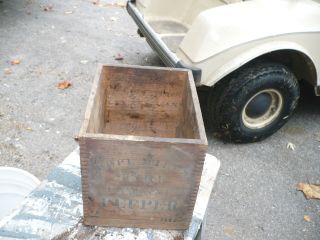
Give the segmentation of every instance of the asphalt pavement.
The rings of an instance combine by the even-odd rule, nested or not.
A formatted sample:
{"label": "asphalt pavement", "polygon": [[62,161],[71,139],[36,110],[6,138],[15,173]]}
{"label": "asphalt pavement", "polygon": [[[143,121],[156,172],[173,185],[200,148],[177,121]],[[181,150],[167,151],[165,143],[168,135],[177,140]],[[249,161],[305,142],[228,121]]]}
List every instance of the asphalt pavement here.
{"label": "asphalt pavement", "polygon": [[[68,0],[70,1],[0,0],[0,165],[10,166],[22,168],[42,179],[78,145],[74,138],[80,129],[97,64],[101,63],[163,66],[160,60],[143,39],[136,34],[137,28],[120,3],[111,5],[112,1]],[[312,89],[303,86],[302,98],[297,112],[286,126],[267,140],[259,143],[237,145],[223,142],[208,134],[209,152],[221,160],[221,167],[207,212],[204,239],[243,239],[320,240],[320,201],[305,199],[302,193],[296,190],[296,183],[301,182],[320,183],[320,98],[314,97]],[[58,89],[56,84],[65,80],[71,81],[72,86],[64,90]],[[311,218],[310,223],[304,220],[305,214]],[[287,148],[288,143],[293,143],[295,149]]]}

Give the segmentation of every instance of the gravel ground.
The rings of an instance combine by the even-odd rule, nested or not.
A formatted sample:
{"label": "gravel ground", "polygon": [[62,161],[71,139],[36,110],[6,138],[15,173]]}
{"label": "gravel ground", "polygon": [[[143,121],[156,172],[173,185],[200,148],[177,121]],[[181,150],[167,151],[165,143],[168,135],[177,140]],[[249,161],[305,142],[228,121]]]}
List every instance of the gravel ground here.
{"label": "gravel ground", "polygon": [[[100,2],[105,6],[98,6],[88,0],[54,1],[14,1],[1,1],[0,7],[0,122],[1,141],[0,146],[0,164],[22,168],[42,179],[47,175],[49,171],[74,149],[78,144],[73,140],[80,128],[96,68],[98,63],[118,63],[144,65],[158,65],[162,63],[144,41],[136,33],[136,26],[127,15],[125,9],[118,6],[107,6],[111,1]],[[57,89],[56,85],[62,80],[68,80],[72,82],[72,86],[64,90]],[[124,61],[116,61],[114,57],[119,54],[124,57]],[[17,59],[22,62],[17,65],[11,65],[11,61]]]}
{"label": "gravel ground", "polygon": [[[219,158],[222,162],[220,170],[207,212],[206,239],[237,239],[252,240],[257,239],[320,240],[320,200],[306,200],[301,192],[296,191],[296,184],[300,182],[320,183],[320,98],[313,97],[312,89],[306,88],[297,112],[288,124],[277,133],[268,139],[260,143],[244,145],[223,144],[215,139],[209,137],[210,148],[209,152]],[[295,145],[294,151],[286,147],[289,142]],[[312,221],[307,223],[304,219],[305,215],[310,216]]]}
{"label": "gravel ground", "polygon": [[[20,0],[0,0],[0,165],[12,166],[22,168],[43,179],[53,167],[63,160],[78,144],[74,139],[80,128],[97,63],[117,63],[162,66],[161,62],[145,41],[137,36],[136,27],[124,9],[118,5],[110,5],[111,1],[100,1],[100,5],[87,0],[52,1]],[[222,164],[208,210],[205,231],[206,235],[205,239],[270,239],[292,240],[297,239],[320,240],[320,202],[315,200],[306,200],[301,193],[296,191],[295,186],[299,181],[315,183],[320,183],[320,99],[313,97],[312,89],[306,87],[298,111],[290,122],[272,137],[260,143],[244,145],[226,144],[208,134],[209,152],[219,158]],[[72,81],[72,86],[64,90],[58,89],[56,85],[63,80]],[[287,149],[288,142],[295,144],[295,150]],[[20,59],[20,64],[12,65],[11,60]],[[118,61],[114,58],[120,53],[124,60]],[[304,221],[304,215],[311,216],[311,222]]]}

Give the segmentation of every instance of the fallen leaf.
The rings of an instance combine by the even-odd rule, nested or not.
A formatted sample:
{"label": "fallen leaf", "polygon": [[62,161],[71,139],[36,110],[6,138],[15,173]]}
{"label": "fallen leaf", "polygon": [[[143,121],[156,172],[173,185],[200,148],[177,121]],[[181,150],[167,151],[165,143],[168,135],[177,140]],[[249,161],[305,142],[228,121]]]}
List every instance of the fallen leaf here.
{"label": "fallen leaf", "polygon": [[320,201],[320,185],[304,183],[300,182],[301,183],[298,183],[296,187],[297,189],[298,190],[303,192],[307,200],[308,199],[319,199]]}
{"label": "fallen leaf", "polygon": [[223,229],[224,234],[229,237],[233,237],[235,233],[234,228],[231,226],[225,226]]}
{"label": "fallen leaf", "polygon": [[34,130],[30,127],[27,127],[26,130],[30,131]]}
{"label": "fallen leaf", "polygon": [[304,215],[304,221],[309,222],[313,221],[312,220],[310,216],[306,215]]}
{"label": "fallen leaf", "polygon": [[119,19],[116,17],[110,17],[110,20],[115,22],[116,21]]}
{"label": "fallen leaf", "polygon": [[8,68],[5,68],[4,71],[5,74],[11,74],[12,72],[12,70]]}
{"label": "fallen leaf", "polygon": [[21,63],[22,62],[18,59],[15,59],[10,61],[11,65],[17,65]]}
{"label": "fallen leaf", "polygon": [[72,14],[74,12],[72,11],[66,11],[65,14]]}
{"label": "fallen leaf", "polygon": [[57,84],[57,88],[63,90],[70,87],[71,85],[72,87],[72,83],[70,81],[66,80],[65,80],[63,81],[62,81]]}
{"label": "fallen leaf", "polygon": [[124,57],[120,54],[118,53],[115,57],[114,55],[114,59],[118,61],[124,60]]}
{"label": "fallen leaf", "polygon": [[295,151],[295,147],[296,147],[293,143],[289,142],[287,145],[287,149],[292,149],[290,150]]}
{"label": "fallen leaf", "polygon": [[126,7],[126,3],[122,3],[118,2],[117,1],[116,6],[124,8]]}
{"label": "fallen leaf", "polygon": [[43,7],[43,11],[52,11],[53,9],[53,5],[47,5]]}

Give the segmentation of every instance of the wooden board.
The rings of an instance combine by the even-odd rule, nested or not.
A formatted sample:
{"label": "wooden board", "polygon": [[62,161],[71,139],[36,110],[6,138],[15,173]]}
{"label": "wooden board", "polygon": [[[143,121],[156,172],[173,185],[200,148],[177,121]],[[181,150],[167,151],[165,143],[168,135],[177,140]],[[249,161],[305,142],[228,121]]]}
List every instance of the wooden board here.
{"label": "wooden board", "polygon": [[96,77],[88,105],[84,123],[80,135],[80,150],[85,224],[121,227],[133,227],[167,229],[186,229],[189,225],[199,185],[207,144],[198,100],[191,73],[185,70],[129,66],[101,66]]}

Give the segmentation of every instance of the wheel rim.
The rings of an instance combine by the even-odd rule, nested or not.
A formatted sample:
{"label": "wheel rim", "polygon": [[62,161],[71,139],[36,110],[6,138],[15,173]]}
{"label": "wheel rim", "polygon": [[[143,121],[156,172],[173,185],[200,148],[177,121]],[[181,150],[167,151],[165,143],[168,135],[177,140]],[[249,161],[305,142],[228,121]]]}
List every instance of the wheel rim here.
{"label": "wheel rim", "polygon": [[265,127],[272,123],[280,114],[283,107],[283,98],[282,94],[278,91],[274,89],[266,89],[268,90],[263,90],[257,93],[252,97],[248,100],[242,111],[242,120],[244,124],[247,128],[254,129],[260,129]]}

